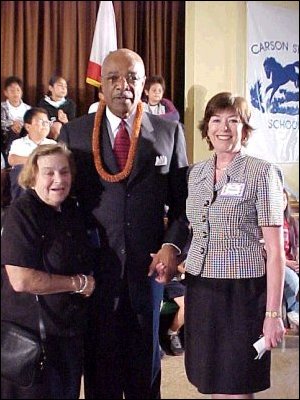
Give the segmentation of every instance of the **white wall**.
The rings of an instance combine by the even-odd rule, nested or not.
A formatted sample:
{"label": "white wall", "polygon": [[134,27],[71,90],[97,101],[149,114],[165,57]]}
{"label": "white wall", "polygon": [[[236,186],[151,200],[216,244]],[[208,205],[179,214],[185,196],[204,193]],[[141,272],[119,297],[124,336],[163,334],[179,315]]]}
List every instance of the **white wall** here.
{"label": "white wall", "polygon": [[[191,163],[208,158],[210,153],[206,144],[202,139],[198,127],[198,122],[202,119],[207,101],[215,94],[222,91],[229,91],[246,97],[246,68],[247,52],[246,33],[247,29],[246,18],[246,1],[186,1],[185,58],[185,127],[189,160]],[[280,165],[284,173],[287,186],[291,188],[294,193],[299,193],[299,163],[297,164],[284,164]],[[269,1],[264,3],[295,9],[299,13],[299,1]]]}

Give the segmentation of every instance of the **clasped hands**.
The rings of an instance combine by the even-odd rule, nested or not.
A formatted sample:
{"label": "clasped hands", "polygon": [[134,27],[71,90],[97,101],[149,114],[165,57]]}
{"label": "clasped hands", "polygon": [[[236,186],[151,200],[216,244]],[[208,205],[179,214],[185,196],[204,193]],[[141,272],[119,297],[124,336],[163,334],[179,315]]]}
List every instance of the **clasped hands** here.
{"label": "clasped hands", "polygon": [[151,253],[152,261],[149,267],[149,271],[148,276],[155,276],[156,281],[163,284],[167,283],[176,275],[177,271],[177,266],[178,262],[177,257],[178,256],[177,251],[175,247],[171,245],[165,245],[156,253]]}

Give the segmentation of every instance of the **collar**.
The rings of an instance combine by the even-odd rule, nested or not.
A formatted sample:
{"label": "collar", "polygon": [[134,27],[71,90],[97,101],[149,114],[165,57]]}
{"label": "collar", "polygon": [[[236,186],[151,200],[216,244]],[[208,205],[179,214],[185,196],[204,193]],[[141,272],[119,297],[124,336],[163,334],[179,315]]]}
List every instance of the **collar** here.
{"label": "collar", "polygon": [[58,101],[56,101],[52,100],[49,96],[45,95],[45,101],[49,103],[51,105],[56,108],[58,108],[63,104],[66,102],[66,98],[65,97]]}
{"label": "collar", "polygon": [[[114,137],[116,136],[118,129],[122,119],[112,113],[108,106],[106,106],[106,116],[110,124]],[[126,128],[130,136],[131,136],[133,125],[134,120],[136,112],[136,111],[130,115],[127,119],[124,119],[126,126]]]}
{"label": "collar", "polygon": [[22,105],[23,107],[23,103],[22,98],[19,105],[18,106],[14,106],[10,103],[8,99],[7,98],[6,103],[8,108],[11,109],[18,110]]}
{"label": "collar", "polygon": [[[241,165],[243,162],[246,156],[246,152],[245,152],[244,148],[240,148],[242,149],[238,152],[237,152],[235,156],[230,163],[224,173],[229,176],[235,175],[239,172]],[[216,162],[216,154],[214,154],[212,158],[213,164],[213,168],[215,168]]]}
{"label": "collar", "polygon": [[43,144],[43,143],[46,138],[44,137],[38,142],[36,142],[30,138],[28,134],[27,135],[23,137],[24,142],[30,144],[30,145],[34,144],[36,146],[42,144]]}
{"label": "collar", "polygon": [[[231,162],[228,167],[224,172],[223,177],[219,183],[229,179],[231,181],[244,182],[245,166],[244,160],[248,157],[243,148],[238,152]],[[203,166],[195,178],[195,183],[199,183],[199,182],[207,180],[209,185],[213,185],[215,169],[216,158],[216,154],[213,154],[212,157],[205,161],[201,162]]]}

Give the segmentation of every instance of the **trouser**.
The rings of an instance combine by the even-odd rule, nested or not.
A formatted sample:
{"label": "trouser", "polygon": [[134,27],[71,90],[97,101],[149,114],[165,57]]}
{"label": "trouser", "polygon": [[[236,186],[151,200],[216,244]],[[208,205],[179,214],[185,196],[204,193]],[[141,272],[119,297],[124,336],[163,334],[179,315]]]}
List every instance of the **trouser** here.
{"label": "trouser", "polygon": [[159,308],[163,290],[163,286],[151,278],[151,283],[153,291],[152,306],[145,307],[145,311],[137,313],[132,307],[127,286],[125,285],[120,296],[117,309],[114,313],[106,309],[99,304],[94,306],[93,312],[94,316],[89,322],[90,326],[88,330],[86,344],[84,380],[85,392],[85,399],[112,399],[130,399],[159,399],[161,378],[159,342]]}

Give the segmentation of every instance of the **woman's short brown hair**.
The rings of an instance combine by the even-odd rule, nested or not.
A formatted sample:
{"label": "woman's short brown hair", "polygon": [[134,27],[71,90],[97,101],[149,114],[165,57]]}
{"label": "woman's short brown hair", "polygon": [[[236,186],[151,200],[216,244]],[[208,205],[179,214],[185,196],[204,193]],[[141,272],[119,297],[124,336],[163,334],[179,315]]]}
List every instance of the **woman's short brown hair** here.
{"label": "woman's short brown hair", "polygon": [[235,96],[229,92],[221,92],[211,98],[207,104],[205,111],[203,120],[200,121],[199,126],[200,131],[203,139],[206,139],[209,145],[209,150],[213,150],[213,146],[208,136],[208,125],[211,117],[216,114],[219,110],[231,109],[238,114],[243,124],[243,138],[242,145],[246,145],[251,133],[253,129],[249,123],[249,120],[251,115],[249,107],[247,102],[245,98],[239,96]]}
{"label": "woman's short brown hair", "polygon": [[58,154],[65,155],[68,160],[71,172],[72,177],[72,181],[75,175],[75,165],[72,153],[67,147],[64,143],[58,143],[54,144],[49,144],[39,145],[33,151],[28,158],[21,171],[19,175],[18,180],[19,185],[25,189],[32,188],[35,184],[36,180],[36,176],[38,172],[38,159],[43,156]]}

